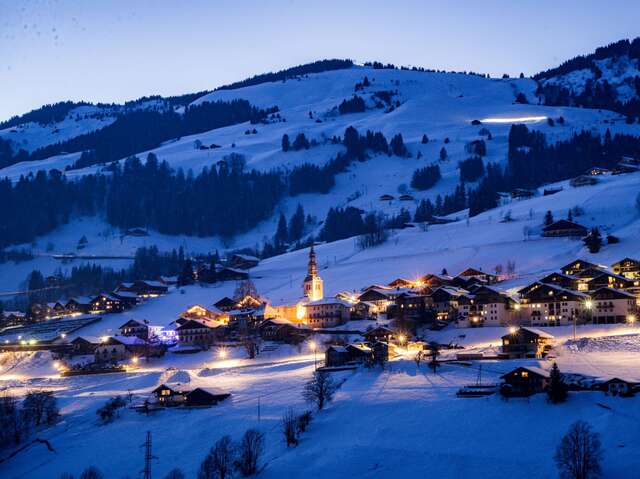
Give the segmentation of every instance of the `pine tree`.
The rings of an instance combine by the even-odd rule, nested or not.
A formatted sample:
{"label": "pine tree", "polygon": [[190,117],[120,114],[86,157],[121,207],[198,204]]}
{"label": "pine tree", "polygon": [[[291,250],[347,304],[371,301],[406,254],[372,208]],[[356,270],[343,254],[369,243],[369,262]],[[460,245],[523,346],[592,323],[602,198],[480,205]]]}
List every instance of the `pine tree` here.
{"label": "pine tree", "polygon": [[572,222],[573,220],[573,214],[571,209],[569,209],[567,217],[567,220]]}
{"label": "pine tree", "polygon": [[598,228],[594,227],[588,235],[583,240],[588,249],[590,253],[594,254],[599,252],[602,246],[602,238]]}
{"label": "pine tree", "polygon": [[548,210],[545,215],[544,221],[544,225],[547,226],[548,226],[554,223],[554,220],[553,215],[550,210]]}
{"label": "pine tree", "polygon": [[550,372],[550,382],[547,391],[548,396],[550,401],[555,404],[563,402],[567,399],[568,389],[562,378],[561,374],[558,367],[555,362]]}
{"label": "pine tree", "polygon": [[282,139],[282,151],[285,152],[289,151],[290,147],[290,142],[289,138],[287,134],[283,134]]}
{"label": "pine tree", "polygon": [[422,144],[427,144],[429,141],[428,136],[425,134],[423,134],[421,141]]}
{"label": "pine tree", "polygon": [[445,147],[442,147],[439,154],[440,161],[444,161],[447,159],[448,155],[447,151]]}
{"label": "pine tree", "polygon": [[289,241],[293,242],[297,241],[302,238],[304,231],[305,220],[305,216],[303,208],[299,203],[294,214],[290,219],[288,231],[289,235]]}
{"label": "pine tree", "polygon": [[283,248],[286,243],[288,238],[287,223],[285,216],[281,212],[279,219],[277,229],[275,234],[274,241],[277,249]]}

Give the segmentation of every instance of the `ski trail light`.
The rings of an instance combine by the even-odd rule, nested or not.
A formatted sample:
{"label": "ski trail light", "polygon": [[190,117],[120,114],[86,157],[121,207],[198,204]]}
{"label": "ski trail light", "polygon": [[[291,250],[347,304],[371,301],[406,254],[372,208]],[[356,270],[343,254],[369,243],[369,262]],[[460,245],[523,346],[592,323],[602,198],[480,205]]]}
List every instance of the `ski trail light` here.
{"label": "ski trail light", "polygon": [[220,352],[219,350],[218,355],[220,359],[224,359],[227,358],[228,353],[227,352],[225,349],[220,349]]}

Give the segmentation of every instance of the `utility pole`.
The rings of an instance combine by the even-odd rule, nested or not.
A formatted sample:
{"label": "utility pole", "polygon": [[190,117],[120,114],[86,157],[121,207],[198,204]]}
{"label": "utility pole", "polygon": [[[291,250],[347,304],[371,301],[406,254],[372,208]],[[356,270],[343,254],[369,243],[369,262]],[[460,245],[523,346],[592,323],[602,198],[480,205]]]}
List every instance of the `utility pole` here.
{"label": "utility pole", "polygon": [[152,479],[151,470],[151,460],[156,457],[152,456],[151,449],[152,445],[151,432],[147,430],[146,439],[144,445],[145,451],[144,458],[144,462],[143,479]]}
{"label": "utility pole", "polygon": [[258,397],[258,422],[260,422],[261,418],[261,405],[260,401],[261,397],[259,395]]}

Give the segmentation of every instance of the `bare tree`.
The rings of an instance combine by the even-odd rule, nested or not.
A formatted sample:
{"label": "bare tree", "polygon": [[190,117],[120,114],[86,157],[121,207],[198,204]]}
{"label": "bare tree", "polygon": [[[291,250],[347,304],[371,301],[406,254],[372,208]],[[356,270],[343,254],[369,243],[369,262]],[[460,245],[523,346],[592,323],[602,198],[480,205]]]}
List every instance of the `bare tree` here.
{"label": "bare tree", "polygon": [[181,469],[177,468],[174,468],[166,475],[164,479],[185,479],[185,476]]}
{"label": "bare tree", "polygon": [[259,342],[257,338],[252,336],[248,336],[243,340],[243,345],[247,354],[249,359],[254,359],[259,353]]}
{"label": "bare tree", "polygon": [[225,435],[217,441],[210,453],[213,457],[213,467],[215,475],[214,477],[218,479],[225,479],[231,476],[233,471],[234,447],[230,436]]}
{"label": "bare tree", "polygon": [[418,351],[414,357],[414,360],[416,364],[417,368],[419,368],[421,363],[423,359],[423,351]]}
{"label": "bare tree", "polygon": [[42,424],[53,424],[58,417],[58,410],[55,399],[52,392],[48,391],[30,391],[24,399],[22,407],[25,418],[28,422],[32,422],[35,426],[39,426]]}
{"label": "bare tree", "polygon": [[102,472],[94,466],[89,466],[82,472],[79,478],[80,479],[104,479],[104,476]]}
{"label": "bare tree", "polygon": [[298,416],[297,418],[297,422],[296,426],[298,433],[298,435],[306,431],[307,428],[311,421],[312,417],[312,412],[310,411],[305,411],[305,412]]}
{"label": "bare tree", "polygon": [[586,421],[577,421],[570,426],[568,433],[562,439],[556,450],[554,457],[557,466],[563,479],[592,479],[600,476],[602,455],[601,443],[598,434],[592,431],[591,427]]}
{"label": "bare tree", "polygon": [[330,402],[338,387],[328,373],[321,371],[315,371],[311,379],[304,385],[303,395],[304,399],[315,404],[318,410],[322,410],[327,402]]}
{"label": "bare tree", "polygon": [[238,446],[238,456],[235,464],[236,468],[243,477],[251,476],[257,472],[259,459],[264,451],[264,434],[256,429],[250,429],[245,432],[239,445]]}
{"label": "bare tree", "polygon": [[292,446],[290,445],[297,446],[298,444],[298,437],[297,418],[292,408],[289,408],[285,413],[282,419],[282,428],[286,443],[287,447]]}

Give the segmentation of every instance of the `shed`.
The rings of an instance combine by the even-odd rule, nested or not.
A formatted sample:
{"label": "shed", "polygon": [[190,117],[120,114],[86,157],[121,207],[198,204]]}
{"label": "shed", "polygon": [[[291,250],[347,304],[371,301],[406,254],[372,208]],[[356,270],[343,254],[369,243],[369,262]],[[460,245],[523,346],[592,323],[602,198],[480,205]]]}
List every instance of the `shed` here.
{"label": "shed", "polygon": [[543,392],[547,389],[549,382],[550,376],[549,372],[538,367],[526,366],[521,366],[500,377],[504,382],[501,386],[501,393],[506,396],[519,397],[524,397]]}
{"label": "shed", "polygon": [[229,398],[231,394],[215,388],[199,387],[185,394],[185,405],[192,407],[210,406],[215,405],[219,402]]}

